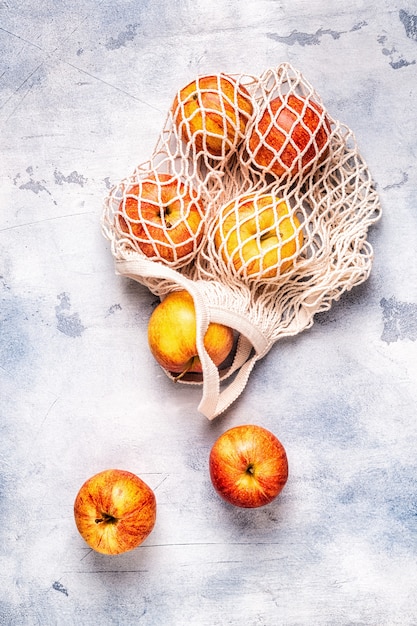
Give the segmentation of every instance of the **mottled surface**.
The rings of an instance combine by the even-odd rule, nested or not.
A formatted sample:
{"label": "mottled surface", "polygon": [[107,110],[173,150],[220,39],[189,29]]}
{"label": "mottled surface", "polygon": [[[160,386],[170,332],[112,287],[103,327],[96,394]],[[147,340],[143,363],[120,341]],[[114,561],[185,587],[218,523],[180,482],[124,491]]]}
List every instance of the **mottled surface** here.
{"label": "mottled surface", "polygon": [[[417,10],[414,2],[354,0],[347,4],[325,0],[226,0],[169,2],[165,0],[84,1],[0,2],[0,303],[0,623],[8,626],[153,625],[297,626],[328,625],[412,626],[417,623],[417,357],[416,168]],[[154,362],[147,347],[145,327],[156,300],[146,289],[115,274],[110,251],[99,227],[103,199],[111,185],[149,157],[176,90],[199,73],[223,71],[257,73],[288,60],[315,85],[332,115],[351,126],[376,181],[384,213],[370,235],[376,256],[370,279],[319,316],[310,331],[279,343],[257,366],[244,393],[225,415],[210,423],[196,411],[201,390],[171,383]],[[155,489],[158,503],[157,525],[142,547],[123,556],[107,557],[91,552],[78,534],[72,516],[73,500],[83,481],[97,471],[116,466],[136,472]],[[206,467],[212,441],[227,427],[249,421],[271,428],[286,446],[290,468],[289,482],[277,501],[261,510],[231,509],[213,493]]]}

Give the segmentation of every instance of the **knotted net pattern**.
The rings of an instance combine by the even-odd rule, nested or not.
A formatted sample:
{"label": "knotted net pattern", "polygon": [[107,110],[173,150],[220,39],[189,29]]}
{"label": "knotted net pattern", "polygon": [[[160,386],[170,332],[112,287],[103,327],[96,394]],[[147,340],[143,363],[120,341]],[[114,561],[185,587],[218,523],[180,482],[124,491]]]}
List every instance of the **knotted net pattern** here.
{"label": "knotted net pattern", "polygon": [[[327,112],[319,95],[301,73],[286,62],[258,76],[221,74],[198,78],[177,93],[150,160],[136,167],[133,173],[117,184],[106,198],[102,221],[104,235],[109,239],[118,272],[143,284],[161,298],[174,289],[187,289],[193,297],[197,316],[197,345],[203,368],[203,377],[187,374],[181,382],[203,383],[203,396],[198,409],[210,419],[223,412],[243,391],[255,362],[264,356],[278,339],[299,333],[313,324],[315,313],[329,309],[333,301],[369,277],[374,252],[367,238],[369,228],[381,215],[379,200],[369,169],[360,154],[353,132]],[[233,363],[221,371],[214,367],[204,348],[203,339],[210,320],[234,327],[238,340]]]}

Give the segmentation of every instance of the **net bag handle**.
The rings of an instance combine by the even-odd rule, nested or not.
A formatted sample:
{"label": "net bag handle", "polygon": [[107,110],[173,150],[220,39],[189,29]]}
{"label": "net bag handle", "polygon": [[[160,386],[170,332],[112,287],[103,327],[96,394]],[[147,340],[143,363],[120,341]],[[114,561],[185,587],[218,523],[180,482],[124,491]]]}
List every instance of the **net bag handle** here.
{"label": "net bag handle", "polygon": [[[200,290],[198,281],[193,281],[172,268],[140,257],[133,259],[116,260],[116,273],[140,282],[145,278],[160,279],[172,281],[173,285],[186,289],[193,298],[196,314],[197,331],[196,335],[197,349],[201,361],[203,374],[202,389],[202,396],[198,409],[207,419],[212,420],[227,409],[242,393],[247,383],[250,374],[257,360],[263,357],[268,351],[272,344],[252,323],[243,316],[220,307],[210,307]],[[239,333],[239,339],[233,363],[227,374],[227,377],[236,372],[236,376],[225,388],[221,389],[221,382],[222,378],[218,369],[209,356],[204,346],[204,337],[210,322],[218,322],[229,326]]]}

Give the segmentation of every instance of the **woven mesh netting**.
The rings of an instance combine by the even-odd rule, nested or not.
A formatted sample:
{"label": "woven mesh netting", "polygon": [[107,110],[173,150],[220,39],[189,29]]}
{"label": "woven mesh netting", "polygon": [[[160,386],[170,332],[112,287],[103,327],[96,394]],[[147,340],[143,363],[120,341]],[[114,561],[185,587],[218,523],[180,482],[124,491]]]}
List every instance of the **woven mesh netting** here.
{"label": "woven mesh netting", "polygon": [[[177,93],[151,158],[113,188],[106,199],[102,222],[104,235],[109,239],[118,272],[143,284],[162,299],[169,291],[186,288],[193,296],[197,315],[199,353],[203,368],[202,377],[185,376],[181,382],[203,383],[203,397],[198,409],[210,419],[224,411],[242,392],[255,362],[264,356],[279,338],[296,334],[312,325],[315,314],[326,309],[345,292],[368,278],[374,253],[367,239],[369,227],[381,217],[379,200],[368,168],[360,154],[352,130],[330,116],[316,91],[296,69],[286,63],[259,76],[219,74],[199,77]],[[223,323],[235,329],[238,339],[234,362],[221,371],[214,367],[203,346],[204,334],[210,321]]]}

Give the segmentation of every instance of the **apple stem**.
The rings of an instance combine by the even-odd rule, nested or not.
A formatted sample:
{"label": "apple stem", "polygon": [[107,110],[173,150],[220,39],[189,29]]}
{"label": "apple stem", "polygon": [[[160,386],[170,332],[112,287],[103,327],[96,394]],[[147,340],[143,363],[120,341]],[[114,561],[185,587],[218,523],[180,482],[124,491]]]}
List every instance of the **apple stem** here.
{"label": "apple stem", "polygon": [[250,474],[251,475],[255,474],[254,473],[254,468],[253,464],[250,464],[246,469],[246,473]]}
{"label": "apple stem", "polygon": [[174,377],[174,381],[176,382],[182,379],[192,367],[194,361],[194,357],[193,357],[188,361],[187,365],[181,373]]}
{"label": "apple stem", "polygon": [[171,227],[172,229],[172,224],[169,220],[165,219],[171,214],[171,209],[169,205],[167,206],[162,207],[163,220],[165,224],[166,228],[170,229]]}
{"label": "apple stem", "polygon": [[116,518],[113,516],[105,513],[101,513],[101,518],[96,518],[95,521],[96,524],[102,523],[113,524],[117,522],[117,518]]}

